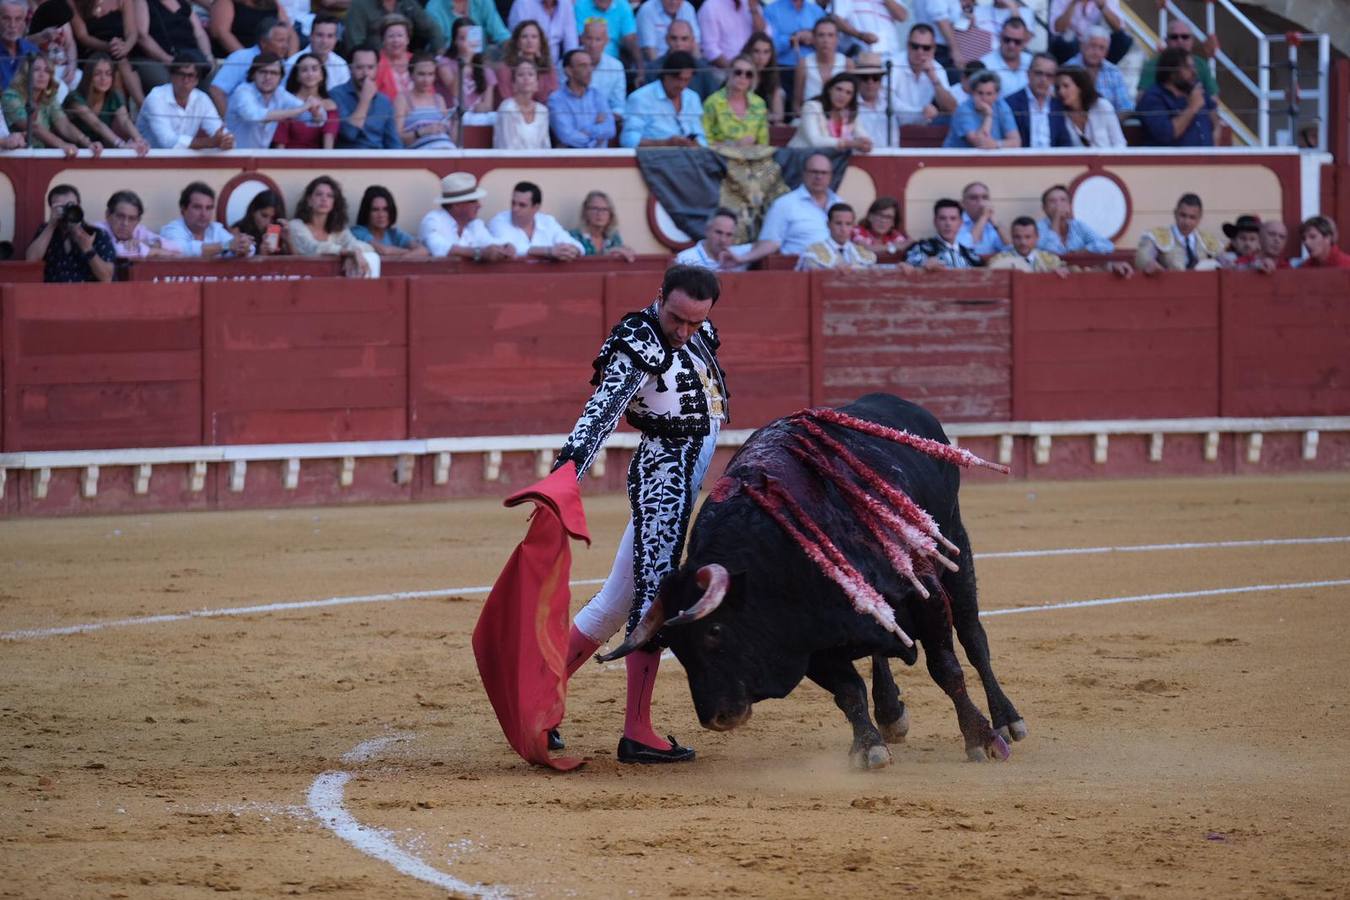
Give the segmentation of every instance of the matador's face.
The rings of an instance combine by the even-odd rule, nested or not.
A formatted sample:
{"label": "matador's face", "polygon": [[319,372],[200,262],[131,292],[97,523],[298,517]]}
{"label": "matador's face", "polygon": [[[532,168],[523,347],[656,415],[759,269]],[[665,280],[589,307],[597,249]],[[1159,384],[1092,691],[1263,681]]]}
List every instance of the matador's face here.
{"label": "matador's face", "polygon": [[658,318],[662,332],[672,347],[679,349],[692,338],[706,319],[713,305],[713,300],[696,300],[680,289],[674,289],[663,299],[658,308]]}

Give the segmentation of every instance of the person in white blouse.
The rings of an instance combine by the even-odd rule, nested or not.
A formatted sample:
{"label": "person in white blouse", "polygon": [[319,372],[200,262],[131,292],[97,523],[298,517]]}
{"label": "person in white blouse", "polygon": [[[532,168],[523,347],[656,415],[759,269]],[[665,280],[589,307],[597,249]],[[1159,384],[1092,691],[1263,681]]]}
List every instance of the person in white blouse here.
{"label": "person in white blouse", "polygon": [[329,176],[318,176],[307,185],[295,210],[295,217],[287,223],[289,241],[294,254],[302,256],[321,256],[332,255],[341,257],[343,274],[348,276],[371,277],[379,273],[372,267],[379,264],[373,247],[355,237],[349,228],[347,203],[338,183]]}
{"label": "person in white blouse", "polygon": [[538,89],[538,70],[531,60],[520,60],[512,70],[512,96],[503,101],[497,111],[493,134],[493,148],[498,149],[525,150],[547,150],[551,148],[548,110],[545,105],[536,101],[534,95]]}
{"label": "person in white blouse", "polygon": [[490,262],[515,258],[516,248],[507,242],[496,242],[482,220],[478,218],[482,198],[486,196],[486,191],[480,188],[475,177],[468,172],[452,172],[441,180],[441,208],[427,213],[420,223],[419,238],[433,257],[455,256],[472,260]]}
{"label": "person in white blouse", "polygon": [[200,77],[199,64],[192,55],[179,54],[170,67],[170,82],[155,88],[147,94],[137,121],[137,128],[154,149],[215,149],[228,150],[234,148],[234,136],[224,127],[215,105],[207,95],[196,87]]}
{"label": "person in white blouse", "polygon": [[788,147],[851,150],[861,153],[870,153],[874,143],[859,120],[856,84],[851,74],[840,72],[830,79],[817,97],[803,103],[796,133],[789,143]]}
{"label": "person in white blouse", "polygon": [[540,188],[532,182],[522,181],[513,187],[510,209],[500,212],[489,221],[488,228],[494,238],[511,245],[519,257],[527,256],[559,260],[573,260],[584,254],[583,247],[550,215],[539,212],[543,196]]}
{"label": "person in white blouse", "polygon": [[1064,108],[1071,146],[1101,148],[1121,148],[1126,146],[1126,141],[1115,109],[1109,100],[1098,95],[1093,78],[1083,68],[1071,67],[1060,71],[1055,81],[1059,99]]}

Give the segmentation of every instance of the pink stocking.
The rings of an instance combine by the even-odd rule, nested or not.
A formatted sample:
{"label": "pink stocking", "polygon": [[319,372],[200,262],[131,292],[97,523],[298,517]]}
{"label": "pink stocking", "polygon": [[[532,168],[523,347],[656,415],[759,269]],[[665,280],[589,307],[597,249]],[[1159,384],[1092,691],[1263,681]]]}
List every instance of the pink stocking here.
{"label": "pink stocking", "polygon": [[625,658],[627,670],[627,698],[624,734],[627,738],[657,749],[670,749],[670,743],[656,733],[652,726],[650,709],[654,685],[660,661],[660,651],[635,651]]}
{"label": "pink stocking", "polygon": [[566,659],[567,667],[567,674],[569,679],[596,651],[600,645],[600,642],[595,641],[579,630],[576,626],[572,624],[570,633]]}

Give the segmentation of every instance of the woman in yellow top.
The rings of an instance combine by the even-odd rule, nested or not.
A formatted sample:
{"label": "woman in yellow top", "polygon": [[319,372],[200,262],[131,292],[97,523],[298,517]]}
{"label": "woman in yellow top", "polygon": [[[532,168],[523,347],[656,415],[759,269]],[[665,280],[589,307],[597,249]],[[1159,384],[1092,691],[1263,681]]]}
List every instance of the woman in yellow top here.
{"label": "woman in yellow top", "polygon": [[741,55],[733,59],[725,86],[712,94],[704,103],[703,124],[710,145],[725,144],[740,146],[769,145],[769,137],[767,104],[753,90],[757,73],[753,64],[747,56]]}

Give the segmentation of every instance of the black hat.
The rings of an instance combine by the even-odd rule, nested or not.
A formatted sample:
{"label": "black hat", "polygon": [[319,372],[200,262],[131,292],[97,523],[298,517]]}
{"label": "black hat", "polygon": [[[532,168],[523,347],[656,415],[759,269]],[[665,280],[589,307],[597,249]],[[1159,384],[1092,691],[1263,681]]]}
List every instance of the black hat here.
{"label": "black hat", "polygon": [[1240,215],[1235,223],[1225,223],[1221,229],[1227,238],[1232,239],[1238,234],[1244,232],[1259,232],[1262,223],[1259,217],[1254,215]]}

